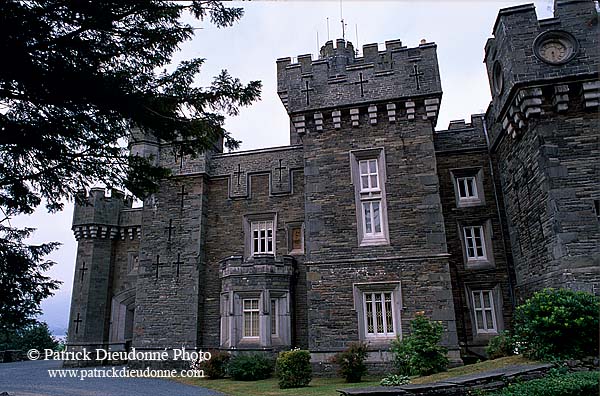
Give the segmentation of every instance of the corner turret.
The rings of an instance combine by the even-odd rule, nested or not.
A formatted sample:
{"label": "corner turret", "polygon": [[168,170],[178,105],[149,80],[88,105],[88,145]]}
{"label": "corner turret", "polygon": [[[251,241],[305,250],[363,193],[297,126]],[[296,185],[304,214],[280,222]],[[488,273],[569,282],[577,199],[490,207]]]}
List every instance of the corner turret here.
{"label": "corner turret", "polygon": [[585,108],[597,108],[599,87],[597,80],[600,60],[598,37],[598,15],[593,0],[555,0],[554,18],[538,20],[533,3],[501,9],[493,28],[493,36],[486,43],[484,61],[486,65],[492,94],[492,103],[488,112],[489,123],[500,123],[502,128],[491,132],[490,140],[493,149],[498,143],[499,137],[505,135],[516,138],[523,133],[530,120],[543,114],[544,103],[548,100],[554,111],[563,112],[575,103],[568,103],[580,94]]}

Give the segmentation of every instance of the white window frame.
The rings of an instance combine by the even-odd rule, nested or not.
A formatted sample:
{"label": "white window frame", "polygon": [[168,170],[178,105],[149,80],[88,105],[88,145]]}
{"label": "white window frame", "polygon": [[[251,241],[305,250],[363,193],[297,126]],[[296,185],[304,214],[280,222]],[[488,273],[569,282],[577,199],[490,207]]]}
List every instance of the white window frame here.
{"label": "white window frame", "polygon": [[[362,292],[364,319],[365,319],[363,324],[366,338],[386,338],[395,337],[396,333],[394,301],[394,292],[390,291],[374,292]],[[377,303],[376,298],[380,297],[381,317],[381,322],[382,330],[380,333],[379,329]],[[369,331],[369,310],[371,313],[371,319],[373,331]],[[391,323],[392,330],[388,332],[388,328]],[[388,303],[386,296],[389,295],[389,306]],[[388,313],[392,316],[388,318]]]}
{"label": "white window frame", "polygon": [[[477,178],[476,176],[465,176],[456,178],[457,190],[459,201],[471,201],[479,199],[478,193]],[[464,190],[466,195],[464,196],[461,195],[461,184],[464,184]],[[469,194],[469,180],[471,186],[472,194]]]}
{"label": "white window frame", "polygon": [[[378,167],[378,158],[372,158],[370,159],[363,159],[358,161],[360,192],[376,192],[380,191],[380,183]],[[376,181],[377,186],[373,186],[372,182],[374,176]],[[367,182],[367,186],[365,187],[363,178],[366,178]],[[363,172],[363,165],[366,165],[366,172]],[[373,172],[371,165],[374,164],[375,168]]]}
{"label": "white window frame", "polygon": [[[399,281],[384,281],[386,282],[353,283],[354,310],[356,311],[358,320],[358,332],[360,341],[368,341],[371,345],[381,345],[383,348],[389,346],[389,342],[397,337],[402,338],[401,318],[402,312],[402,298],[401,285]],[[393,332],[387,332],[387,325],[382,332],[375,331],[370,334],[368,330],[367,302],[366,295],[380,295],[390,293],[391,299],[391,317]]]}
{"label": "white window frame", "polygon": [[[242,339],[251,339],[255,340],[260,338],[260,298],[244,298],[242,301]],[[246,319],[246,314],[249,314],[250,321],[249,319],[250,326],[249,331],[250,335],[245,335],[247,334]],[[247,309],[246,304],[248,302],[253,302],[254,300],[256,303],[256,308],[251,307]],[[257,326],[256,329],[252,326],[254,314],[256,317],[256,322]],[[256,332],[252,331],[256,330]]]}
{"label": "white window frame", "polygon": [[[453,169],[449,172],[453,183],[457,207],[464,207],[485,205],[485,202],[483,180],[483,168],[468,168],[464,169]],[[472,182],[473,195],[461,196],[460,187],[461,182],[465,182],[465,190],[468,194],[467,184],[467,180],[473,181]]]}
{"label": "white window frame", "polygon": [[[361,201],[362,209],[363,231],[365,237],[372,238],[377,238],[383,236],[383,230],[381,218],[381,200],[365,200]],[[378,209],[379,215],[377,219],[379,222],[379,231],[376,231],[376,224],[375,222],[376,218],[374,214],[375,211],[374,208],[375,203],[380,208]],[[369,213],[367,216],[367,206],[369,206]],[[367,226],[367,222],[369,223],[370,231],[369,231]]]}
{"label": "white window frame", "polygon": [[[472,290],[471,292],[473,316],[474,324],[473,324],[477,334],[494,334],[498,333],[498,327],[496,315],[494,296],[494,291],[490,289],[485,289],[481,290]],[[477,318],[478,312],[481,312],[482,322],[483,328],[480,328]],[[484,303],[484,294],[487,294],[489,303],[489,307],[486,307]],[[488,315],[491,316],[492,322],[492,327],[488,327],[488,320],[487,322]],[[477,306],[476,302],[479,302],[479,309]]]}
{"label": "white window frame", "polygon": [[[252,221],[250,226],[251,230],[251,237],[252,245],[251,247],[253,256],[257,254],[273,254],[274,250],[274,227],[273,220],[265,220],[263,221]],[[269,243],[270,242],[271,247],[269,250]],[[264,231],[264,235],[260,234]],[[258,252],[256,249],[258,245]],[[268,235],[270,230],[270,236]]]}
{"label": "white window frame", "polygon": [[[357,225],[358,242],[360,246],[389,245],[389,237],[385,185],[386,178],[385,167],[385,153],[383,148],[375,148],[377,149],[358,150],[350,152],[351,172],[351,181],[355,188],[355,198]],[[376,231],[374,211],[373,208],[374,203],[379,205],[379,231]],[[360,168],[363,163],[367,165],[366,172]],[[378,182],[376,188],[372,181],[374,176]],[[367,185],[363,185],[363,177],[367,177]],[[367,231],[367,225],[369,221],[372,229]],[[369,205],[370,210],[367,212],[364,205]],[[374,163],[375,169],[371,168]]]}
{"label": "white window frame", "polygon": [[[464,241],[465,252],[465,256],[468,262],[472,262],[487,261],[488,259],[486,245],[486,235],[484,225],[477,225],[475,226],[463,226],[462,229]],[[478,230],[479,234],[479,238],[481,245],[482,255],[479,255],[477,251],[478,251],[477,238],[475,235],[475,230]],[[473,251],[474,255],[472,256],[469,255],[469,241],[473,241]],[[467,230],[469,230],[471,234],[470,238],[467,234]]]}
{"label": "white window frame", "polygon": [[[269,212],[265,213],[253,213],[244,215],[243,218],[242,224],[244,235],[244,256],[251,261],[255,255],[267,254],[271,254],[275,257],[277,254],[277,226],[278,222],[277,217],[277,212]],[[267,253],[255,252],[254,245],[254,224],[258,224],[261,223],[272,223],[272,251]]]}

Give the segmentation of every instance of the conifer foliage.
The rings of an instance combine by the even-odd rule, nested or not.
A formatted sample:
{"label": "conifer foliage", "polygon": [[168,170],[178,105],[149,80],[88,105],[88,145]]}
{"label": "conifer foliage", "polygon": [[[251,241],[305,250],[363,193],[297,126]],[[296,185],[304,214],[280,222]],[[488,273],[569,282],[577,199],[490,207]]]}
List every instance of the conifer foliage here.
{"label": "conifer foliage", "polygon": [[[240,144],[223,128],[225,116],[237,114],[238,110],[259,98],[261,84],[257,80],[244,85],[223,70],[208,87],[198,87],[194,83],[204,60],[200,58],[183,61],[170,72],[166,71],[181,43],[192,38],[197,27],[207,20],[219,27],[230,26],[243,16],[243,10],[213,0],[184,2],[149,0],[124,1],[118,0],[37,0],[21,1],[7,0],[0,2],[0,115],[0,224],[0,252],[8,252],[22,242],[7,222],[14,215],[31,213],[44,201],[49,211],[61,210],[64,200],[75,198],[77,191],[97,183],[116,188],[126,188],[140,198],[155,190],[159,179],[168,175],[168,171],[154,165],[151,160],[130,156],[127,147],[131,131],[137,129],[158,139],[174,143],[183,154],[195,155],[224,139],[226,147],[235,148]],[[43,269],[41,259],[30,251],[28,267],[34,272]],[[184,13],[196,18],[195,27],[183,22]],[[0,263],[3,278],[11,263]],[[0,260],[15,256],[1,253]]]}

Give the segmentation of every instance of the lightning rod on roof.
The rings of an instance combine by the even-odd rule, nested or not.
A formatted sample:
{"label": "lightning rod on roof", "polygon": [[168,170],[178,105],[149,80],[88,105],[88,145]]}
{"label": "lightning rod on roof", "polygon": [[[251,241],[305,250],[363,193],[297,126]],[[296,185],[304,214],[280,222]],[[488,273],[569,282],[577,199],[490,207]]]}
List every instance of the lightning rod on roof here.
{"label": "lightning rod on roof", "polygon": [[346,40],[345,39],[345,25],[343,17],[342,8],[342,0],[340,0],[340,15],[341,21],[340,21],[342,25],[342,39]]}

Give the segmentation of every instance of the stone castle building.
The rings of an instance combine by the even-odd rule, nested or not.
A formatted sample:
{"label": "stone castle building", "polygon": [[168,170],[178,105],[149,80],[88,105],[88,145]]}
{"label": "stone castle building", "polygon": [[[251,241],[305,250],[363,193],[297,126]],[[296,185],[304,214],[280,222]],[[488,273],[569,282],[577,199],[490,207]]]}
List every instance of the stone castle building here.
{"label": "stone castle building", "polygon": [[386,361],[390,340],[408,333],[409,323],[419,312],[444,324],[444,342],[454,363],[468,356],[481,356],[488,339],[509,326],[515,303],[542,287],[562,287],[599,293],[600,275],[598,264],[600,193],[598,186],[599,38],[597,4],[588,0],[556,0],[554,17],[538,21],[533,4],[501,9],[485,49],[485,62],[493,96],[486,113],[473,115],[470,121],[452,121],[447,130],[434,130],[442,95],[435,43],[424,43],[409,49],[398,40],[387,41],[383,50],[376,44],[365,45],[359,58],[349,41],[326,42],[316,60],[307,55],[277,60],[278,93],[291,119],[289,146],[228,153],[219,148],[194,158],[178,156],[173,147],[138,134],[132,139],[131,150],[138,155],[150,155],[173,173],[139,209],[116,190],[108,197],[103,189],[91,189],[88,206],[76,206],[72,226],[78,243],[68,342],[69,349],[106,347],[113,349],[160,350],[167,348],[276,351],[296,346],[309,349],[316,366],[357,340],[368,341],[372,365]]}

